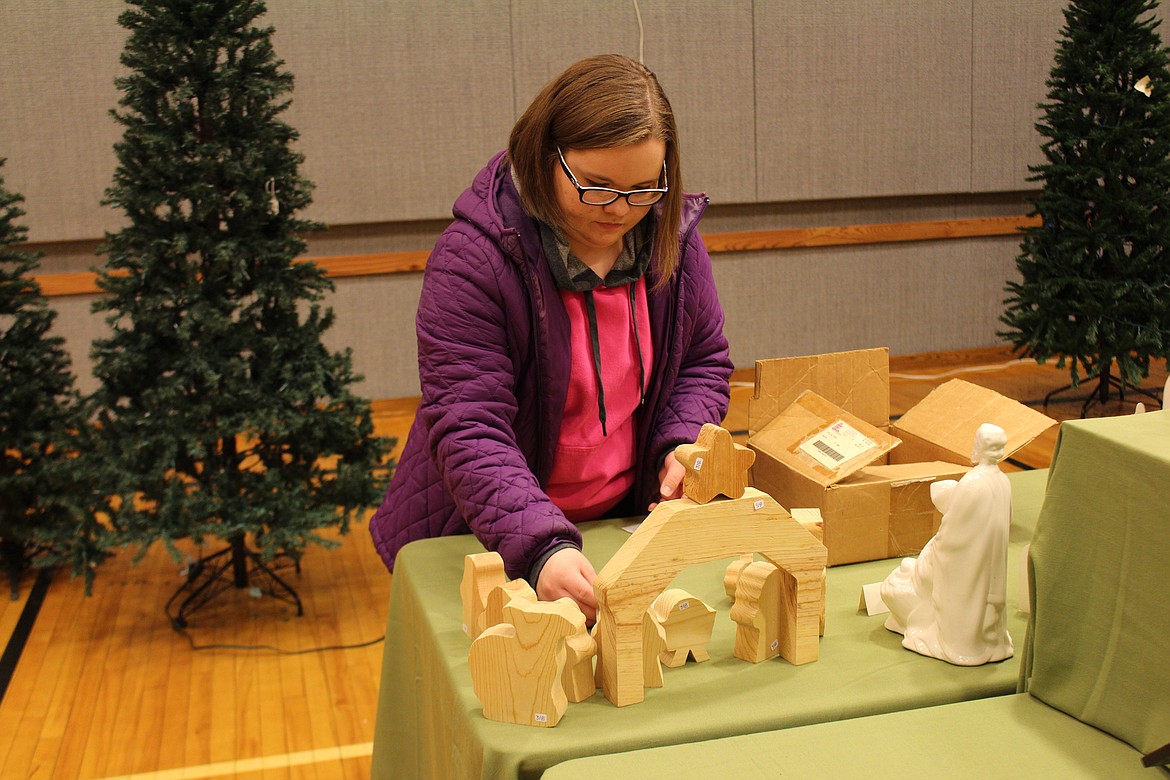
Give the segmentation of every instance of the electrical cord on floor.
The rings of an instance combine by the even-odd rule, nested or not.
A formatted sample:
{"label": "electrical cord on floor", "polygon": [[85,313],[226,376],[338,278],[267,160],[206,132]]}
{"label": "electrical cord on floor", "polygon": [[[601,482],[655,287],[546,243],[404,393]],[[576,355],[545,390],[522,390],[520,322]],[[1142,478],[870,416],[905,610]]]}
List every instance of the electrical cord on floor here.
{"label": "electrical cord on floor", "polygon": [[321,646],[296,650],[288,650],[270,645],[216,644],[198,645],[184,627],[180,627],[167,613],[167,618],[175,632],[184,637],[192,651],[212,651],[223,650],[269,652],[280,655],[302,655],[329,651],[357,649],[373,646],[385,640],[385,634],[371,640],[353,644]]}

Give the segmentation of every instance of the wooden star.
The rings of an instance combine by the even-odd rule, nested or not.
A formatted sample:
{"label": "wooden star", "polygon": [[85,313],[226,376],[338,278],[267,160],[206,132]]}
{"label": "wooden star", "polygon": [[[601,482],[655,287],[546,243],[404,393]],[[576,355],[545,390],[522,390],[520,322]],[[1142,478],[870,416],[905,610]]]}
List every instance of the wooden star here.
{"label": "wooden star", "polygon": [[754,461],[755,453],[747,448],[734,443],[728,431],[714,424],[705,424],[701,430],[694,444],[680,445],[675,449],[675,457],[686,469],[683,484],[683,494],[699,504],[709,503],[717,494],[737,499],[742,496],[748,484],[748,470]]}

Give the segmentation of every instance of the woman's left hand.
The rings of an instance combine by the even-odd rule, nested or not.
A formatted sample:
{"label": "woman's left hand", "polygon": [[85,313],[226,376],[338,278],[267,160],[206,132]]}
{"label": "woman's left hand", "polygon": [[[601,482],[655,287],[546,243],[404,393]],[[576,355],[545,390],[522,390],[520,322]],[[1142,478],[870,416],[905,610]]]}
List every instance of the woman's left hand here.
{"label": "woman's left hand", "polygon": [[[683,493],[683,479],[685,475],[685,468],[677,461],[673,450],[667,454],[659,471],[660,491],[660,501],[682,498]],[[659,502],[652,502],[648,507],[648,511],[653,511]]]}

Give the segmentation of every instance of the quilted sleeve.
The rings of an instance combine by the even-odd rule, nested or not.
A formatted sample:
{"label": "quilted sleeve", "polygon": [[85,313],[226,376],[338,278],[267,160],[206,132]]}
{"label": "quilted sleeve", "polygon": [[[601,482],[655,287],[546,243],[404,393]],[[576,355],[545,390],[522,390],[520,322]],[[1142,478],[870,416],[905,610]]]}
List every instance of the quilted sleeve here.
{"label": "quilted sleeve", "polygon": [[486,548],[500,553],[510,577],[525,577],[531,563],[550,547],[568,542],[580,548],[580,533],[544,493],[520,448],[514,427],[517,413],[516,378],[523,348],[508,339],[527,328],[529,315],[517,269],[486,236],[449,230],[438,242],[428,262],[416,321],[422,398],[420,408],[428,435],[428,450],[462,517]]}
{"label": "quilted sleeve", "polygon": [[655,419],[648,441],[647,452],[652,455],[655,471],[669,451],[680,444],[693,442],[705,423],[720,424],[727,411],[730,398],[730,379],[733,368],[729,355],[729,347],[723,332],[725,316],[718,297],[708,253],[697,231],[693,231],[688,240],[678,272],[680,309],[678,317],[678,330],[673,339],[674,349],[681,356],[676,377]]}

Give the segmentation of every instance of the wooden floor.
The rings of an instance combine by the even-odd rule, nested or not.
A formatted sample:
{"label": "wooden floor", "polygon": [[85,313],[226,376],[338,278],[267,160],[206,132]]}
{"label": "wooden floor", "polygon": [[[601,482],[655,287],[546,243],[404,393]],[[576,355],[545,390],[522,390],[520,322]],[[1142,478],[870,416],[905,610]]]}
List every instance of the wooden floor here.
{"label": "wooden floor", "polygon": [[[301,573],[289,577],[304,600],[305,617],[297,617],[285,603],[235,590],[194,616],[186,637],[173,630],[164,616],[165,601],[182,582],[179,565],[160,549],[150,549],[136,565],[131,549],[101,567],[92,598],[85,597],[80,583],[60,574],[53,577],[0,707],[0,778],[368,778],[384,630],[391,579],[374,552],[363,522],[333,550],[314,548],[305,553]],[[1067,383],[1066,372],[1012,359],[1003,349],[892,358],[892,412],[898,415],[942,382],[957,376],[1039,407],[1045,395]],[[414,400],[377,402],[378,431],[403,438],[415,405]],[[0,648],[7,647],[34,584],[29,576],[17,601],[0,600]],[[732,408],[724,425],[733,431],[744,430],[753,372],[737,371]],[[1015,468],[1048,466],[1056,429],[1015,457]],[[1084,389],[1064,394],[1047,411],[1058,419],[1079,416]],[[1090,410],[1091,415],[1131,413],[1132,400]],[[1167,376],[1161,364],[1146,385],[1160,390]],[[238,649],[234,646],[267,646],[280,649]]]}

